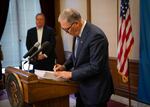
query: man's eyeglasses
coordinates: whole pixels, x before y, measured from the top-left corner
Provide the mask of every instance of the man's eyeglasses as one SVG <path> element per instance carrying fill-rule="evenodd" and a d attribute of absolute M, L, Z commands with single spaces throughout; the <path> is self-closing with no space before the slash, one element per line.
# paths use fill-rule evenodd
<path fill-rule="evenodd" d="M 67 33 L 69 33 L 70 28 L 71 28 L 74 23 L 73 23 L 67 28 L 61 28 Z"/>

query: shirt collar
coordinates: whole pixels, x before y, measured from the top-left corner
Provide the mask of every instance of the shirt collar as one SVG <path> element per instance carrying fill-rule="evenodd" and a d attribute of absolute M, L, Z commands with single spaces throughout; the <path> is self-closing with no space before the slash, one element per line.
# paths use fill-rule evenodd
<path fill-rule="evenodd" d="M 84 21 L 82 26 L 81 29 L 80 34 L 79 32 L 79 37 L 81 37 L 81 35 L 84 29 L 86 24 L 86 20 L 82 20 Z"/>
<path fill-rule="evenodd" d="M 36 27 L 37 30 L 43 30 L 43 27 L 39 28 Z"/>

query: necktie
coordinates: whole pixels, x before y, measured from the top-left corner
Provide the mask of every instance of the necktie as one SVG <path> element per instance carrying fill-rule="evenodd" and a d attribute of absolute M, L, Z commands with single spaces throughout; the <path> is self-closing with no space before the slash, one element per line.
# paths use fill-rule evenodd
<path fill-rule="evenodd" d="M 75 44 L 75 48 L 74 46 L 75 51 L 74 49 L 75 59 L 76 57 L 78 46 L 80 39 L 79 37 L 76 37 Z"/>

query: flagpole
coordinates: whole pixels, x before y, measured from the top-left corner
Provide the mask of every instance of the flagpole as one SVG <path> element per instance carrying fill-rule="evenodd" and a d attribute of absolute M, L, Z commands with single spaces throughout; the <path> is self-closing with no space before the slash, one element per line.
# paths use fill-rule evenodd
<path fill-rule="evenodd" d="M 131 90 L 130 77 L 129 64 L 129 57 L 128 59 L 128 95 L 129 107 L 131 107 Z"/>
<path fill-rule="evenodd" d="M 119 4 L 119 0 L 117 0 L 117 41 L 118 41 L 119 28 L 119 9 L 120 5 Z M 119 43 L 117 43 L 117 44 L 118 44 Z"/>
<path fill-rule="evenodd" d="M 129 99 L 129 107 L 131 107 L 131 82 L 130 79 L 131 81 L 130 76 L 130 72 L 129 67 L 130 63 L 129 62 L 129 57 L 128 59 L 128 87 Z M 129 7 L 129 13 L 130 11 L 130 5 Z"/>

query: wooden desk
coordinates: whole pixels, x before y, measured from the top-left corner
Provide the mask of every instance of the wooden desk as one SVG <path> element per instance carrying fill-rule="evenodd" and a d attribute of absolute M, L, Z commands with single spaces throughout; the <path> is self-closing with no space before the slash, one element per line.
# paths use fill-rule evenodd
<path fill-rule="evenodd" d="M 13 107 L 20 107 L 20 106 L 24 107 L 28 106 L 29 107 L 69 107 L 69 94 L 71 94 L 77 92 L 77 85 L 75 82 L 69 81 L 59 81 L 44 79 L 40 79 L 34 74 L 27 72 L 12 67 L 8 67 L 7 66 L 5 75 L 6 77 L 6 88 L 10 102 Z"/>

